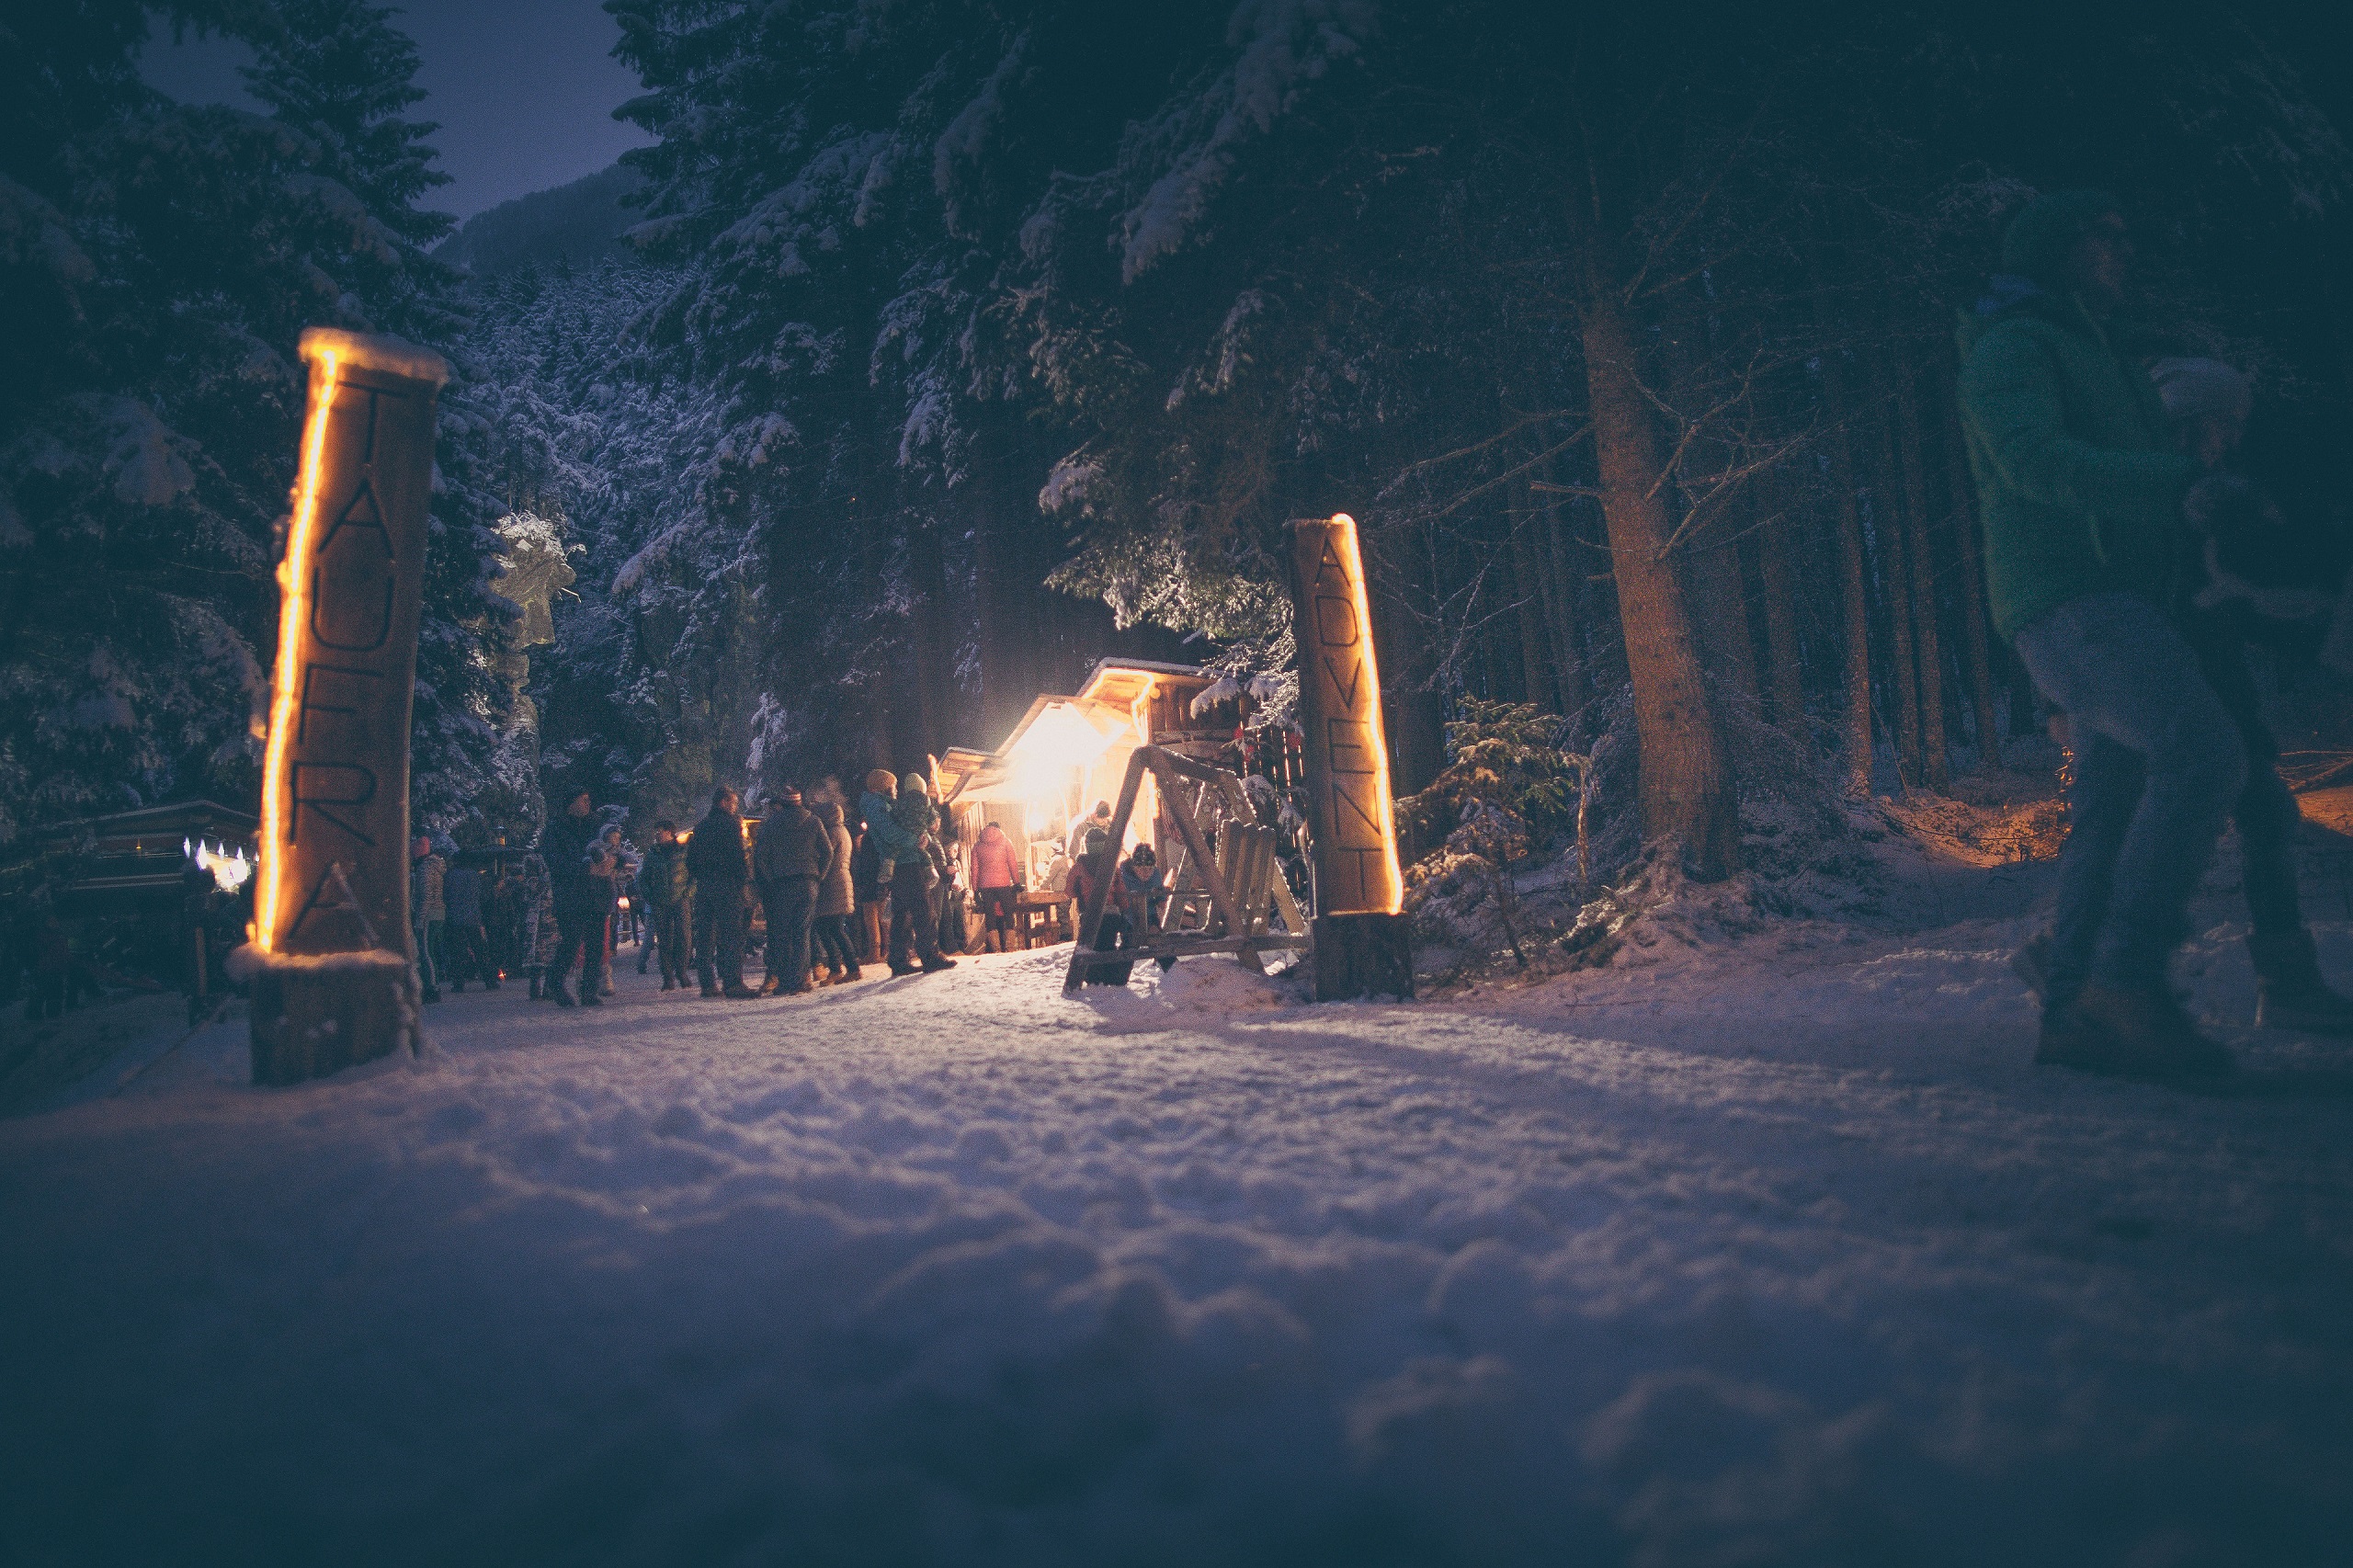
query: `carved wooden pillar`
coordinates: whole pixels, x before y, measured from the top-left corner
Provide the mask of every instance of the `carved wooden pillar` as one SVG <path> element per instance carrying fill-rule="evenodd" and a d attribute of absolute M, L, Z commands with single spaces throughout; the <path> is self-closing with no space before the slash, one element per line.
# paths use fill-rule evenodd
<path fill-rule="evenodd" d="M 1341 515 L 1295 521 L 1292 583 L 1300 679 L 1300 701 L 1316 875 L 1313 961 L 1318 1001 L 1376 994 L 1413 995 L 1410 924 L 1399 912 L 1402 894 L 1388 753 L 1364 574 L 1354 520 Z"/>
<path fill-rule="evenodd" d="M 311 375 L 300 467 L 278 579 L 282 605 L 264 772 L 255 928 L 238 966 L 252 983 L 253 1075 L 257 1084 L 285 1084 L 332 1073 L 422 1042 L 408 905 L 409 736 L 433 458 L 436 399 L 449 374 L 441 357 L 394 339 L 313 327 L 301 340 Z"/>

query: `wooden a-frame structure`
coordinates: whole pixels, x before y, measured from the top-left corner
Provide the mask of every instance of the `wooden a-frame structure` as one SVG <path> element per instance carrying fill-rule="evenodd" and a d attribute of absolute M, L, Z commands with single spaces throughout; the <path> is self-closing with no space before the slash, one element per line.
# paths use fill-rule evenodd
<path fill-rule="evenodd" d="M 1151 744 L 1131 753 L 1089 897 L 1076 916 L 1074 955 L 1063 984 L 1066 994 L 1078 990 L 1089 967 L 1105 962 L 1231 951 L 1254 971 L 1264 973 L 1263 950 L 1307 950 L 1312 944 L 1308 926 L 1276 863 L 1276 830 L 1261 824 L 1236 775 Z M 1134 945 L 1104 955 L 1092 946 L 1147 768 L 1158 786 L 1163 810 L 1176 828 L 1180 841 L 1171 859 L 1166 911 L 1159 931 L 1138 933 Z M 1212 852 L 1203 820 L 1219 808 L 1224 818 Z"/>

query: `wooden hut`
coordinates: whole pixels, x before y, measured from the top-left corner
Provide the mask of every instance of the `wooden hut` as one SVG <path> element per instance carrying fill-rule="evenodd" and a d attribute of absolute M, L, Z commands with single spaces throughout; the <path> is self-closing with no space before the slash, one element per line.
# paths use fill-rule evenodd
<path fill-rule="evenodd" d="M 1047 886 L 1052 863 L 1071 846 L 1074 830 L 1097 803 L 1116 797 L 1131 753 L 1141 744 L 1156 744 L 1209 761 L 1230 761 L 1246 699 L 1233 685 L 1193 665 L 1114 658 L 1098 662 L 1075 693 L 1040 695 L 995 751 L 953 747 L 935 765 L 938 797 L 950 809 L 960 843 L 968 846 L 985 823 L 995 821 L 1011 836 L 1026 860 L 1032 888 Z M 1164 847 L 1157 801 L 1141 801 L 1126 838 Z"/>

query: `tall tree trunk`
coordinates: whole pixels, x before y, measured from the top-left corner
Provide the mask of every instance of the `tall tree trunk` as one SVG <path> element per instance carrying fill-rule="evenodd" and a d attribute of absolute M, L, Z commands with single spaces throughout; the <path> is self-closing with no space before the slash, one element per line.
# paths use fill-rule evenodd
<path fill-rule="evenodd" d="M 1869 631 L 1870 619 L 1868 560 L 1860 518 L 1853 434 L 1849 424 L 1854 411 L 1834 349 L 1824 354 L 1825 392 L 1836 425 L 1829 444 L 1830 477 L 1838 526 L 1841 596 L 1845 627 L 1844 674 L 1844 748 L 1847 794 L 1866 801 L 1871 795 L 1874 748 Z"/>
<path fill-rule="evenodd" d="M 1918 687 L 1915 657 L 1905 544 L 1906 527 L 1896 497 L 1898 460 L 1893 450 L 1892 393 L 1881 358 L 1868 353 L 1862 356 L 1866 366 L 1867 407 L 1849 412 L 1849 419 L 1869 417 L 1873 531 L 1881 561 L 1880 583 L 1890 631 L 1891 678 L 1900 777 L 1905 789 L 1917 786 L 1923 779 L 1919 722 Z"/>
<path fill-rule="evenodd" d="M 1690 539 L 1684 550 L 1707 666 L 1728 693 L 1753 712 L 1760 699 L 1759 682 L 1739 552 L 1729 530 L 1719 524 L 1704 529 L 1704 537 Z"/>
<path fill-rule="evenodd" d="M 1444 699 L 1433 687 L 1434 658 L 1426 627 L 1410 598 L 1428 599 L 1428 563 L 1418 539 L 1398 540 L 1395 560 L 1402 570 L 1392 573 L 1370 573 L 1369 588 L 1388 588 L 1370 595 L 1375 646 L 1383 679 L 1383 697 L 1394 794 L 1401 797 L 1426 789 L 1444 767 Z"/>
<path fill-rule="evenodd" d="M 975 631 L 981 689 L 977 709 L 982 737 L 977 744 L 994 744 L 1006 734 L 1026 708 L 1030 679 L 1025 643 L 1040 631 L 1021 614 L 1025 585 L 1014 560 L 1016 541 L 1008 538 L 983 464 L 975 462 L 961 492 L 971 524 L 973 552 Z"/>
<path fill-rule="evenodd" d="M 1910 355 L 1900 344 L 1894 348 L 1892 372 L 1895 386 L 1896 434 L 1905 505 L 1923 740 L 1923 779 L 1928 789 L 1942 793 L 1950 790 L 1943 691 L 1943 665 L 1932 526 L 1930 519 L 1916 368 Z"/>
<path fill-rule="evenodd" d="M 1563 501 L 1557 494 L 1546 495 L 1535 555 L 1546 601 L 1546 617 L 1563 714 L 1571 718 L 1571 744 L 1581 746 L 1587 730 L 1586 712 L 1593 697 L 1591 672 L 1583 640 L 1586 597 L 1583 591 L 1586 574 L 1581 547 L 1563 524 Z M 1557 483 L 1557 465 L 1547 464 L 1547 473 Z"/>
<path fill-rule="evenodd" d="M 1636 340 L 1613 278 L 1600 264 L 1597 248 L 1589 254 L 1582 310 L 1583 354 L 1603 503 L 1634 699 L 1639 751 L 1639 801 L 1645 841 L 1679 840 L 1695 876 L 1719 877 L 1738 869 L 1739 846 L 1734 781 L 1731 762 L 1708 697 L 1690 619 L 1666 544 L 1671 533 L 1663 496 L 1664 460 L 1638 371 Z"/>
<path fill-rule="evenodd" d="M 1774 722 L 1810 752 L 1812 743 L 1804 709 L 1802 661 L 1795 611 L 1798 574 L 1794 565 L 1790 533 L 1793 521 L 1785 505 L 1786 494 L 1777 470 L 1768 470 L 1751 483 L 1751 495 L 1758 515 L 1756 534 L 1766 622 L 1768 682 Z"/>
<path fill-rule="evenodd" d="M 1515 509 L 1509 537 L 1509 559 L 1512 566 L 1517 624 L 1527 701 L 1557 712 L 1559 707 L 1547 665 L 1544 594 L 1530 533 L 1540 524 L 1531 493 L 1524 482 L 1516 488 L 1520 506 Z"/>
<path fill-rule="evenodd" d="M 1726 490 L 1719 477 L 1732 463 L 1732 454 L 1719 429 L 1704 423 L 1682 440 L 1683 456 L 1675 478 L 1684 510 L 1677 550 L 1705 669 L 1733 703 L 1753 712 L 1759 696 L 1756 668 L 1733 527 L 1742 497 Z M 1663 347 L 1672 382 L 1672 403 L 1694 413 L 1707 405 L 1710 393 L 1701 384 L 1713 345 L 1705 302 L 1678 291 Z"/>
<path fill-rule="evenodd" d="M 1972 485 L 1958 414 L 1950 399 L 1943 402 L 1947 474 L 1953 517 L 1952 531 L 1958 549 L 1966 673 L 1978 743 L 1980 770 L 1988 773 L 2001 769 L 2002 762 L 1990 653 L 1989 631 Z"/>
<path fill-rule="evenodd" d="M 908 518 L 907 548 L 911 583 L 916 596 L 912 628 L 916 745 L 923 754 L 937 756 L 946 746 L 946 719 L 952 707 L 953 607 L 948 592 L 943 548 L 935 520 L 916 514 Z"/>

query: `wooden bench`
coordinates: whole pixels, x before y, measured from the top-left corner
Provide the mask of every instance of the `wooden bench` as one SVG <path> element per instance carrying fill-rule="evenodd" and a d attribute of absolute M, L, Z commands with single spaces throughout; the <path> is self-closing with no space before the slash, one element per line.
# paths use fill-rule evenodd
<path fill-rule="evenodd" d="M 1063 986 L 1066 994 L 1078 990 L 1087 969 L 1106 959 L 1092 946 L 1144 776 L 1149 770 L 1160 790 L 1164 812 L 1176 828 L 1179 843 L 1171 852 L 1165 912 L 1156 928 L 1133 934 L 1132 945 L 1110 955 L 1116 960 L 1179 958 L 1199 953 L 1232 952 L 1255 971 L 1265 972 L 1262 952 L 1287 949 L 1305 952 L 1312 946 L 1308 926 L 1277 863 L 1275 829 L 1260 824 L 1238 777 L 1231 772 L 1147 744 L 1131 754 L 1108 832 L 1109 846 L 1097 857 L 1091 895 L 1076 915 L 1078 938 Z"/>

